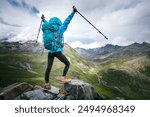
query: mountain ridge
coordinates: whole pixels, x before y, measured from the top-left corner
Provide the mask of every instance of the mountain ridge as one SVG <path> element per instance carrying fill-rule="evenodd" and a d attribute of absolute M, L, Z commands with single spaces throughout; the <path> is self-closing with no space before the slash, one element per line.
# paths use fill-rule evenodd
<path fill-rule="evenodd" d="M 93 49 L 86 49 L 80 48 L 76 48 L 76 51 L 83 55 L 84 56 L 88 59 L 93 60 L 103 60 L 109 58 L 113 58 L 114 56 L 116 57 L 129 56 L 127 55 L 137 54 L 141 52 L 141 53 L 145 52 L 149 53 L 147 52 L 150 52 L 150 43 L 144 42 L 143 43 L 139 44 L 141 43 L 134 43 L 127 46 L 120 46 L 116 45 L 108 44 L 105 46 Z"/>

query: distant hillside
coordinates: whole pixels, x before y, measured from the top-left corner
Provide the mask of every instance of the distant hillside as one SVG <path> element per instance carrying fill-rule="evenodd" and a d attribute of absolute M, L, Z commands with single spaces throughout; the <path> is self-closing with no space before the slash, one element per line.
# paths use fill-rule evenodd
<path fill-rule="evenodd" d="M 76 48 L 77 53 L 78 52 L 87 58 L 91 60 L 103 60 L 107 59 L 111 58 L 109 59 L 120 57 L 134 55 L 143 54 L 145 53 L 146 54 L 150 53 L 150 44 L 145 42 L 141 43 L 143 44 L 135 43 L 134 43 L 128 46 L 121 46 L 108 44 L 105 46 L 100 48 L 90 49 L 86 49 L 88 50 L 81 48 Z"/>
<path fill-rule="evenodd" d="M 24 52 L 29 52 L 38 53 L 43 51 L 43 45 L 40 43 L 36 43 L 36 41 L 30 40 L 29 41 L 23 42 L 1 42 L 0 45 L 0 50 L 1 48 L 0 52 L 3 53 L 4 52 L 5 53 L 14 51 L 19 52 L 17 51 Z"/>

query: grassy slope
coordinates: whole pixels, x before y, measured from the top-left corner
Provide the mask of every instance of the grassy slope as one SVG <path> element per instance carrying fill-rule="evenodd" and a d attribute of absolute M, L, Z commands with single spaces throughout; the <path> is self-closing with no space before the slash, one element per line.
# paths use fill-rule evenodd
<path fill-rule="evenodd" d="M 111 99 L 115 97 L 122 97 L 126 99 L 150 99 L 150 79 L 149 75 L 150 69 L 150 58 L 147 56 L 127 56 L 129 57 L 124 57 L 112 60 L 99 63 L 99 70 L 98 75 L 99 73 L 100 79 L 99 86 L 97 89 L 100 90 L 99 88 L 100 86 L 103 90 L 105 89 L 104 95 L 109 99 L 109 98 Z"/>
<path fill-rule="evenodd" d="M 67 56 L 71 63 L 70 69 L 67 75 L 73 79 L 75 79 L 74 78 L 83 80 L 93 85 L 98 92 L 102 94 L 107 98 L 105 99 L 113 99 L 116 97 L 121 97 L 127 99 L 150 99 L 150 87 L 149 89 L 150 83 L 150 61 L 149 57 L 143 55 L 137 56 L 132 56 L 119 58 L 96 63 L 85 60 L 82 56 L 77 53 L 72 49 L 66 49 L 63 54 L 67 55 Z M 32 84 L 44 85 L 44 73 L 46 68 L 47 58 L 47 53 L 40 57 L 40 54 L 35 54 L 28 52 L 15 52 L 11 53 L 0 54 L 0 87 L 3 87 L 15 82 L 28 82 Z M 63 69 L 64 65 L 58 60 L 56 58 L 52 68 L 51 76 L 51 80 L 52 84 L 58 87 L 63 87 L 63 85 L 59 83 L 60 82 L 56 79 L 61 76 Z"/>
<path fill-rule="evenodd" d="M 28 82 L 32 84 L 44 85 L 44 73 L 46 68 L 47 60 L 47 53 L 42 56 L 39 54 L 32 53 L 28 52 L 12 52 L 14 53 L 10 53 L 0 54 L 0 87 L 4 87 L 12 83 L 17 82 Z M 66 49 L 64 54 L 67 55 L 67 56 L 71 63 L 70 69 L 68 73 L 68 77 L 79 79 L 81 78 L 81 79 L 90 83 L 91 83 L 92 80 L 90 79 L 93 77 L 95 78 L 94 74 L 93 76 L 93 71 L 90 71 L 91 68 L 92 70 L 92 65 L 91 63 L 86 61 L 82 56 L 77 53 L 72 49 Z M 64 66 L 64 64 L 62 63 L 56 58 L 53 65 L 51 75 L 51 80 L 52 84 L 56 86 L 61 88 L 63 85 L 59 83 L 58 79 L 62 74 Z"/>
<path fill-rule="evenodd" d="M 3 87 L 10 84 L 14 82 L 21 82 L 26 81 L 30 83 L 34 83 L 38 81 L 42 82 L 42 75 L 44 72 L 42 68 L 44 68 L 45 64 L 44 60 L 44 56 L 42 57 L 36 54 L 32 55 L 34 54 L 28 53 L 16 52 L 14 53 L 8 53 L 1 55 L 0 56 L 0 77 L 1 83 L 0 81 L 0 86 Z M 31 64 L 31 69 L 28 70 L 28 68 L 26 64 Z"/>

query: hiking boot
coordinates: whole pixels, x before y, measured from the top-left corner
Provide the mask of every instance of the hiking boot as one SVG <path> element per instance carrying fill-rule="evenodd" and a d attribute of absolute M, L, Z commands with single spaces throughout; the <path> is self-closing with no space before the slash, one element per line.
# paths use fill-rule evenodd
<path fill-rule="evenodd" d="M 48 90 L 51 89 L 51 84 L 49 83 L 45 83 L 45 84 L 44 88 Z"/>
<path fill-rule="evenodd" d="M 66 78 L 66 76 L 61 76 L 61 78 L 60 79 L 62 83 L 67 83 L 71 82 L 71 79 Z"/>
<path fill-rule="evenodd" d="M 68 95 L 69 93 L 69 91 L 62 89 L 61 91 L 60 89 L 60 94 L 64 95 Z"/>

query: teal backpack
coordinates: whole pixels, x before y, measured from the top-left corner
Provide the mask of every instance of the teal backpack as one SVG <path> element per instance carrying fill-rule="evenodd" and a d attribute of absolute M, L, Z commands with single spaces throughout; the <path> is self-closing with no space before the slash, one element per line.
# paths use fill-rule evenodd
<path fill-rule="evenodd" d="M 60 51 L 62 47 L 63 49 L 64 42 L 63 35 L 60 35 L 59 33 L 59 29 L 62 23 L 61 22 L 58 18 L 54 17 L 53 19 L 52 17 L 48 23 L 45 19 L 43 26 L 42 24 L 43 36 L 44 47 L 51 52 L 57 52 L 59 49 Z"/>
<path fill-rule="evenodd" d="M 58 48 L 63 48 L 64 43 L 63 40 L 64 39 L 60 39 L 58 33 L 59 32 L 51 32 L 53 31 L 49 32 L 50 33 L 45 36 L 46 38 L 45 37 L 43 41 L 44 43 L 44 47 L 48 50 L 55 52 L 56 52 Z"/>

